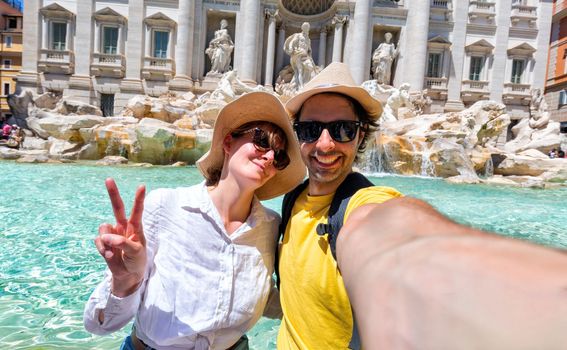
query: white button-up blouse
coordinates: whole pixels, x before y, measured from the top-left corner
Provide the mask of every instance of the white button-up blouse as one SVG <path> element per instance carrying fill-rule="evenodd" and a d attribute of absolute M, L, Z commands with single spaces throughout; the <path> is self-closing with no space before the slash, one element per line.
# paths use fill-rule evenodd
<path fill-rule="evenodd" d="M 135 293 L 123 298 L 112 295 L 110 291 L 111 275 L 107 268 L 105 280 L 97 286 L 87 302 L 84 313 L 84 325 L 88 331 L 101 335 L 110 333 L 123 327 L 135 316 L 136 335 L 151 347 L 162 349 L 226 349 L 232 345 L 262 317 L 268 299 L 279 307 L 279 297 L 275 291 L 272 277 L 279 215 L 263 206 L 254 198 L 251 213 L 246 222 L 229 236 L 203 182 L 189 188 L 159 189 L 151 192 L 145 200 L 143 222 L 148 258 L 144 281 Z M 104 323 L 100 323 L 97 316 L 104 311 Z"/>

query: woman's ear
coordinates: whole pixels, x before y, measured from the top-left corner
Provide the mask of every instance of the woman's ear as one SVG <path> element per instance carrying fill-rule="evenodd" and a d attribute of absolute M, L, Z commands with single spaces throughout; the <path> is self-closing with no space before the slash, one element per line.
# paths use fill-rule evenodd
<path fill-rule="evenodd" d="M 231 149 L 231 145 L 233 138 L 231 134 L 227 134 L 224 139 L 223 142 L 223 149 L 225 154 L 227 154 L 229 153 Z"/>

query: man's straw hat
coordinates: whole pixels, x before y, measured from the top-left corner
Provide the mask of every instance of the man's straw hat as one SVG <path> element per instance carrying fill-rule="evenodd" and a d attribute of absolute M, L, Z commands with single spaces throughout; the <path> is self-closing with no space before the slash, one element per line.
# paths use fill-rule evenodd
<path fill-rule="evenodd" d="M 206 176 L 207 170 L 213 167 L 222 168 L 224 161 L 223 141 L 226 135 L 247 122 L 259 121 L 270 122 L 280 127 L 285 133 L 287 140 L 286 150 L 290 159 L 290 163 L 285 169 L 277 171 L 275 176 L 254 192 L 260 200 L 267 200 L 289 192 L 303 180 L 306 174 L 306 169 L 300 155 L 298 143 L 289 120 L 287 112 L 279 99 L 275 96 L 266 92 L 251 92 L 224 106 L 217 117 L 214 127 L 213 137 L 210 150 L 198 160 L 196 164 L 201 173 Z"/>
<path fill-rule="evenodd" d="M 382 113 L 382 107 L 381 103 L 370 95 L 364 88 L 356 85 L 350 73 L 350 69 L 345 63 L 333 62 L 306 84 L 304 86 L 300 93 L 289 100 L 285 106 L 292 116 L 297 114 L 306 100 L 314 95 L 327 92 L 333 92 L 343 94 L 351 97 L 360 103 L 371 119 L 378 120 Z"/>

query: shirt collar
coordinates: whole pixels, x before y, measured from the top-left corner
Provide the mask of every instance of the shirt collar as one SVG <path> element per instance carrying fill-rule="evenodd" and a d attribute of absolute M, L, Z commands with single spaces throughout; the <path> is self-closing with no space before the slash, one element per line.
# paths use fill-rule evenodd
<path fill-rule="evenodd" d="M 211 199 L 204 181 L 199 184 L 185 189 L 187 191 L 182 195 L 181 208 L 187 210 L 197 210 L 208 213 L 216 209 Z M 252 202 L 252 207 L 251 212 L 245 223 L 254 228 L 259 223 L 266 221 L 268 219 L 266 211 L 264 207 L 256 196 L 254 196 Z M 193 188 L 197 186 L 197 191 Z"/>

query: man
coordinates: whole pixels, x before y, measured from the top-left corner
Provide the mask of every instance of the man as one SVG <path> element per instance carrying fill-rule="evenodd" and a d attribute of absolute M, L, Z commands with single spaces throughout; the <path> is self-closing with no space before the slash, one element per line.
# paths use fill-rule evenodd
<path fill-rule="evenodd" d="M 346 65 L 342 63 L 333 63 L 305 85 L 304 90 L 285 104 L 292 117 L 299 141 L 302 158 L 309 171 L 309 182 L 305 191 L 297 198 L 284 234 L 279 263 L 281 303 L 284 314 L 278 337 L 278 349 L 344 349 L 348 347 L 353 333 L 353 320 L 350 303 L 337 264 L 327 240 L 315 233 L 317 225 L 326 222 L 333 196 L 341 184 L 352 171 L 353 163 L 358 153 L 363 151 L 368 140 L 372 140 L 372 132 L 377 126 L 376 121 L 382 113 L 382 105 L 360 86 L 356 86 Z M 395 189 L 383 187 L 370 187 L 358 191 L 350 200 L 345 215 L 345 221 L 354 208 L 370 203 L 381 203 L 389 199 L 402 196 Z"/>
<path fill-rule="evenodd" d="M 336 261 L 326 239 L 315 232 L 318 224 L 326 221 L 333 195 L 351 172 L 356 153 L 363 148 L 381 112 L 381 105 L 353 82 L 347 66 L 341 63 L 333 63 L 306 85 L 304 90 L 287 103 L 300 144 L 301 155 L 309 171 L 309 184 L 295 202 L 283 237 L 279 261 L 280 293 L 283 317 L 277 341 L 278 349 L 337 349 L 356 348 L 351 301 L 363 346 L 367 349 L 425 348 L 430 349 L 476 348 L 480 349 L 543 348 L 547 349 L 564 348 L 567 338 L 567 256 L 562 252 L 476 230 L 452 222 L 423 201 L 407 197 L 390 188 L 372 187 L 361 189 L 350 199 L 338 239 Z"/>

